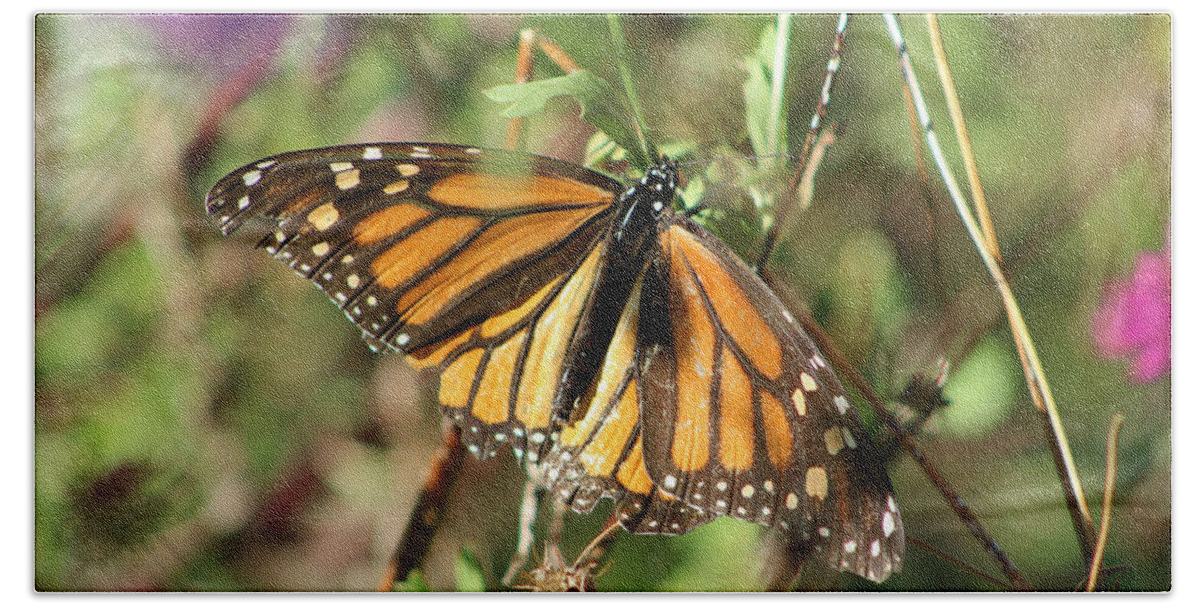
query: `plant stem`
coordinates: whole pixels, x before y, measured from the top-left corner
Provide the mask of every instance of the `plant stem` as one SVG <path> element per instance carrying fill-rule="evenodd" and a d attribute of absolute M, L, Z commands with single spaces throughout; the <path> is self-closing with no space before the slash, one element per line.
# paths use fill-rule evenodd
<path fill-rule="evenodd" d="M 787 13 L 780 13 L 777 18 L 774 55 L 772 65 L 770 107 L 767 130 L 768 139 L 766 148 L 771 164 L 777 162 L 778 156 L 773 156 L 785 151 L 786 146 L 781 133 L 784 91 L 786 78 L 788 50 L 790 39 L 790 25 L 791 15 Z"/>
<path fill-rule="evenodd" d="M 657 160 L 657 153 L 648 142 L 646 136 L 645 123 L 629 63 L 629 49 L 618 14 L 608 14 L 608 21 L 610 33 L 615 50 L 618 67 L 626 94 L 626 98 L 635 119 L 635 126 L 641 147 L 640 153 L 641 157 L 639 165 L 646 166 Z"/>

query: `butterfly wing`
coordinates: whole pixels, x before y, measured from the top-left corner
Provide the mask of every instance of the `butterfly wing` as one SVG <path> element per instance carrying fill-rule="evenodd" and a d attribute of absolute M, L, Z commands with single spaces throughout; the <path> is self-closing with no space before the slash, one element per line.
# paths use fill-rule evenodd
<path fill-rule="evenodd" d="M 214 186 L 205 205 L 228 235 L 256 216 L 269 220 L 258 244 L 325 292 L 361 330 L 372 348 L 403 351 L 416 367 L 437 367 L 441 373 L 440 401 L 464 430 L 464 442 L 477 454 L 492 453 L 495 443 L 509 441 L 522 451 L 526 435 L 545 437 L 554 413 L 553 392 L 561 372 L 552 365 L 573 334 L 562 325 L 577 322 L 603 258 L 603 244 L 619 182 L 571 163 L 519 153 L 442 144 L 404 143 L 345 146 L 288 153 L 258 161 L 229 174 Z"/>
<path fill-rule="evenodd" d="M 807 542 L 834 567 L 880 582 L 901 566 L 904 533 L 889 480 L 843 388 L 814 345 L 770 289 L 724 243 L 684 216 L 675 216 L 659 225 L 658 246 L 643 281 L 638 326 L 638 374 L 645 468 L 656 486 L 710 515 L 726 515 L 784 529 L 792 537 Z"/>
<path fill-rule="evenodd" d="M 517 307 L 489 319 L 440 344 L 412 352 L 407 359 L 417 368 L 436 365 L 441 372 L 439 401 L 444 411 L 462 430 L 462 440 L 470 452 L 483 456 L 493 456 L 501 443 L 511 444 L 518 459 L 537 463 L 549 448 L 571 404 L 563 403 L 559 395 L 561 383 L 573 351 L 574 337 L 585 323 L 594 299 L 594 290 L 606 253 L 602 242 L 597 242 L 578 267 L 554 278 Z"/>
<path fill-rule="evenodd" d="M 643 533 L 681 534 L 715 518 L 660 490 L 649 477 L 644 464 L 636 366 L 636 341 L 639 287 L 635 285 L 631 296 L 625 304 L 593 387 L 561 432 L 551 451 L 537 470 L 541 483 L 555 499 L 580 512 L 591 512 L 600 498 L 612 498 L 617 504 L 618 521 L 629 531 Z"/>

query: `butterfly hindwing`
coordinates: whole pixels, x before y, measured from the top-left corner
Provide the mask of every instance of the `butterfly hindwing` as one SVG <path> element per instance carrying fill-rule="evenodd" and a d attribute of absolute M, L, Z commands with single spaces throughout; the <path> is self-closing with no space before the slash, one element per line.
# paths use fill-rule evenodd
<path fill-rule="evenodd" d="M 813 546 L 833 566 L 879 582 L 900 566 L 903 532 L 889 480 L 843 388 L 808 337 L 766 285 L 724 243 L 684 216 L 673 216 L 660 224 L 656 251 L 643 281 L 638 340 L 644 455 L 648 474 L 663 490 L 705 512 L 779 527 Z"/>
<path fill-rule="evenodd" d="M 441 372 L 439 401 L 445 413 L 462 428 L 464 443 L 474 454 L 492 456 L 500 443 L 511 443 L 518 458 L 537 462 L 565 417 L 557 393 L 575 333 L 584 321 L 604 256 L 603 243 L 597 243 L 575 270 L 555 278 L 519 306 L 466 331 L 432 350 L 414 351 L 408 360 L 417 367 L 437 364 Z"/>
<path fill-rule="evenodd" d="M 639 288 L 635 286 L 623 309 L 592 389 L 561 431 L 553 449 L 538 468 L 542 483 L 555 499 L 580 512 L 591 512 L 600 498 L 609 498 L 615 501 L 619 522 L 629 531 L 641 533 L 681 534 L 714 518 L 660 490 L 650 478 L 644 464 L 636 364 L 638 297 Z"/>

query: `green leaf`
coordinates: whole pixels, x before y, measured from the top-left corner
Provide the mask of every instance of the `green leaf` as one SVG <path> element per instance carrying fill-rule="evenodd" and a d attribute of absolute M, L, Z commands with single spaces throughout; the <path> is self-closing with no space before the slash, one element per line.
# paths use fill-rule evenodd
<path fill-rule="evenodd" d="M 483 575 L 482 568 L 477 559 L 468 551 L 464 549 L 459 554 L 454 567 L 455 588 L 458 592 L 483 592 L 488 590 Z"/>
<path fill-rule="evenodd" d="M 626 158 L 627 152 L 619 146 L 603 131 L 597 131 L 588 139 L 585 150 L 584 166 L 594 167 L 606 159 L 613 162 L 618 162 Z"/>
<path fill-rule="evenodd" d="M 686 187 L 677 191 L 684 203 L 684 208 L 689 210 L 694 208 L 699 205 L 703 198 L 706 190 L 706 183 L 702 177 L 696 176 L 689 180 Z"/>
<path fill-rule="evenodd" d="M 766 26 L 761 35 L 758 47 L 753 53 L 743 58 L 747 74 L 743 86 L 747 133 L 756 154 L 765 156 L 779 153 L 785 148 L 781 144 L 784 140 L 783 133 L 786 123 L 782 116 L 774 116 L 775 112 L 772 101 L 772 75 L 775 69 L 775 61 L 777 30 L 774 24 Z M 781 133 L 771 133 L 773 124 Z M 780 105 L 777 112 L 786 113 L 784 107 Z M 773 147 L 770 142 L 776 142 Z"/>
<path fill-rule="evenodd" d="M 615 90 L 609 83 L 586 69 L 563 76 L 538 80 L 525 83 L 499 86 L 485 90 L 484 94 L 493 101 L 508 105 L 500 114 L 506 118 L 523 118 L 543 112 L 547 103 L 554 98 L 567 95 L 581 105 L 580 117 L 606 134 L 621 147 L 627 150 L 638 150 L 636 132 Z"/>
<path fill-rule="evenodd" d="M 1016 357 L 1005 340 L 991 336 L 982 340 L 966 359 L 952 373 L 945 387 L 944 395 L 953 405 L 938 412 L 936 420 L 940 431 L 949 436 L 974 438 L 986 436 L 1002 423 L 1015 405 L 1020 388 L 1020 377 L 1015 364 Z"/>
<path fill-rule="evenodd" d="M 419 569 L 414 569 L 405 580 L 398 583 L 395 588 L 396 591 L 407 592 L 430 592 L 432 590 L 424 579 Z"/>

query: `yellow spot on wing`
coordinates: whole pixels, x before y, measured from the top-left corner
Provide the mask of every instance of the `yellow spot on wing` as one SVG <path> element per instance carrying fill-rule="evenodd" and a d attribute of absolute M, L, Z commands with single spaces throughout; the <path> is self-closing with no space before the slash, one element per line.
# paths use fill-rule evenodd
<path fill-rule="evenodd" d="M 794 407 L 798 415 L 802 417 L 806 415 L 806 399 L 803 393 L 800 389 L 796 389 L 792 396 Z"/>
<path fill-rule="evenodd" d="M 814 392 L 817 388 L 817 383 L 813 376 L 806 372 L 802 372 L 800 378 L 803 389 L 808 392 Z"/>
<path fill-rule="evenodd" d="M 327 229 L 337 222 L 340 216 L 339 212 L 332 202 L 327 202 L 314 209 L 308 214 L 306 219 L 318 230 L 323 231 Z"/>
<path fill-rule="evenodd" d="M 383 192 L 389 195 L 400 193 L 408 189 L 409 185 L 409 180 L 403 179 L 391 183 L 384 187 Z"/>
<path fill-rule="evenodd" d="M 351 170 L 342 171 L 335 174 L 335 182 L 338 188 L 342 190 L 348 190 L 357 186 L 360 182 L 360 173 L 359 169 L 349 169 Z"/>
<path fill-rule="evenodd" d="M 834 426 L 824 432 L 823 436 L 827 452 L 831 455 L 836 455 L 844 446 L 842 434 L 840 431 L 840 427 Z"/>
<path fill-rule="evenodd" d="M 824 500 L 828 494 L 828 478 L 826 470 L 823 467 L 815 466 L 810 468 L 806 471 L 805 482 L 805 490 L 808 495 Z"/>

